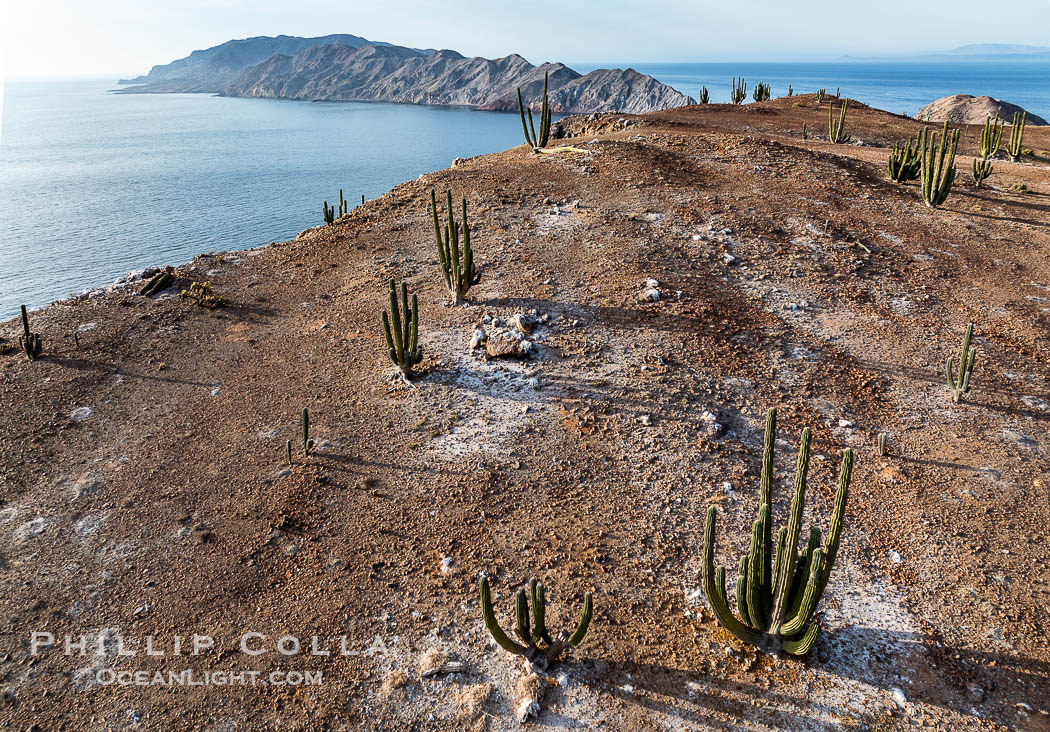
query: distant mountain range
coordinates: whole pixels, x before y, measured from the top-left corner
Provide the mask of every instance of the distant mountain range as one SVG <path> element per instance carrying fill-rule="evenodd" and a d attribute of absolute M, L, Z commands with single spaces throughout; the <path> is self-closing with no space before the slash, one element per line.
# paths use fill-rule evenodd
<path fill-rule="evenodd" d="M 609 111 L 639 113 L 696 103 L 692 98 L 634 69 L 599 69 L 584 75 L 558 62 L 534 66 L 516 53 L 499 59 L 469 58 L 450 50 L 416 49 L 341 34 L 314 38 L 283 36 L 233 40 L 151 69 L 147 75 L 120 81 L 124 93 L 206 92 L 228 96 L 327 101 L 376 101 L 440 105 L 458 105 L 490 110 L 516 111 L 518 86 L 526 100 L 537 100 L 542 93 L 544 74 L 548 74 L 551 106 L 558 113 L 585 113 Z"/>
<path fill-rule="evenodd" d="M 969 44 L 947 51 L 937 53 L 925 54 L 931 56 L 1006 57 L 1025 56 L 1041 56 L 1050 58 L 1050 47 L 1015 44 L 1007 44 L 987 43 L 985 44 Z"/>

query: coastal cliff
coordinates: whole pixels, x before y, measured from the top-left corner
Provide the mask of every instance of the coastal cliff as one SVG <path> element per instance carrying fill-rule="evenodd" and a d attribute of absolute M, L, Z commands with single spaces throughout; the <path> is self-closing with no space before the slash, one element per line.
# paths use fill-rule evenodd
<path fill-rule="evenodd" d="M 320 101 L 363 101 L 466 106 L 485 110 L 516 111 L 518 86 L 527 100 L 537 98 L 542 92 L 544 73 L 548 74 L 552 110 L 562 113 L 588 113 L 610 111 L 642 113 L 692 104 L 696 101 L 654 78 L 631 69 L 599 69 L 584 75 L 559 62 L 535 66 L 516 53 L 497 59 L 467 57 L 453 50 L 430 51 L 370 42 L 355 36 L 332 36 L 316 39 L 288 39 L 276 44 L 257 39 L 248 47 L 217 47 L 152 70 L 149 75 L 134 80 L 124 93 L 210 92 L 228 96 Z"/>

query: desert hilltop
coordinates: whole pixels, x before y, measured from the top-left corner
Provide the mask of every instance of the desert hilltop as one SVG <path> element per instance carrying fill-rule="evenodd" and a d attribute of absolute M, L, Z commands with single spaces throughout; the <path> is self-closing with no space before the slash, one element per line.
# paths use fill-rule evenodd
<path fill-rule="evenodd" d="M 827 95 L 806 94 L 743 105 L 694 105 L 652 113 L 575 116 L 555 124 L 542 153 L 527 145 L 457 162 L 360 205 L 352 201 L 293 240 L 258 249 L 212 253 L 98 294 L 57 302 L 26 317 L 41 346 L 34 361 L 19 348 L 20 318 L 0 325 L 0 570 L 4 626 L 0 719 L 11 728 L 183 728 L 510 729 L 530 710 L 537 729 L 1050 729 L 1050 649 L 1046 640 L 1050 577 L 1050 256 L 1050 127 L 1027 127 L 1016 155 L 980 153 L 982 125 L 959 125 L 955 181 L 890 180 L 886 158 L 924 124 Z M 734 580 L 757 516 L 765 418 L 778 409 L 771 507 L 778 522 L 786 521 L 800 433 L 813 429 L 804 526 L 828 527 L 844 450 L 855 459 L 837 561 L 815 616 L 821 630 L 808 656 L 773 655 L 741 642 L 716 621 L 703 589 L 705 516 L 717 507 L 716 561 Z M 572 629 L 590 592 L 594 611 L 585 639 L 546 674 L 526 676 L 519 659 L 491 642 L 479 600 L 479 574 L 487 572 L 497 619 L 513 627 L 514 593 L 534 576 L 546 585 L 548 625 Z M 477 283 L 452 307 L 435 243 L 431 190 L 445 219 L 444 192 L 466 202 Z M 323 683 L 170 687 L 109 684 L 96 671 L 323 673 Z M 381 321 L 391 279 L 418 297 L 418 358 L 407 381 L 392 364 Z M 953 398 L 944 363 L 957 355 L 970 322 L 977 356 L 969 386 Z M 79 637 L 102 638 L 103 653 L 76 653 Z M 970 177 L 974 157 L 992 166 L 978 188 Z M 193 635 L 214 640 L 190 653 Z M 146 636 L 164 656 L 143 653 Z"/>

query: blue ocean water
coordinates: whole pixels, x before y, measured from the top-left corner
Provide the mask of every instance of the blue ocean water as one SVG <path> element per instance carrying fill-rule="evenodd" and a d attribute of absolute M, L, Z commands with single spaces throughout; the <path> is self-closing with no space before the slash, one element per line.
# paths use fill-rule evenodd
<path fill-rule="evenodd" d="M 321 223 L 321 203 L 336 200 L 341 187 L 351 202 L 377 196 L 402 181 L 448 166 L 453 159 L 491 152 L 521 144 L 517 115 L 409 105 L 348 103 L 334 104 L 212 97 L 208 95 L 112 95 L 113 81 L 7 82 L 0 133 L 0 321 L 14 316 L 20 303 L 35 307 L 84 289 L 104 285 L 136 268 L 185 262 L 202 251 L 244 248 L 290 238 L 302 229 Z M 790 82 L 799 93 L 823 87 L 891 111 L 912 114 L 929 101 L 953 93 L 988 94 L 1017 103 L 1050 119 L 1049 64 L 1007 62 L 977 63 L 838 62 L 834 63 L 642 64 L 633 66 L 695 97 L 700 83 L 709 86 L 713 101 L 726 101 L 733 75 L 772 83 L 774 96 L 785 93 Z"/>
<path fill-rule="evenodd" d="M 938 98 L 954 94 L 987 95 L 1017 104 L 1050 121 L 1050 61 L 989 60 L 985 61 L 938 60 L 920 61 L 859 61 L 843 60 L 836 62 L 782 63 L 735 63 L 637 64 L 631 66 L 642 73 L 648 74 L 696 99 L 701 85 L 707 85 L 713 103 L 728 103 L 733 76 L 744 76 L 748 83 L 748 101 L 755 82 L 771 83 L 773 97 L 786 95 L 790 84 L 796 93 L 811 93 L 823 87 L 831 93 L 841 87 L 841 94 L 878 108 L 912 116 L 922 107 Z M 578 70 L 585 72 L 598 67 L 577 65 Z"/>

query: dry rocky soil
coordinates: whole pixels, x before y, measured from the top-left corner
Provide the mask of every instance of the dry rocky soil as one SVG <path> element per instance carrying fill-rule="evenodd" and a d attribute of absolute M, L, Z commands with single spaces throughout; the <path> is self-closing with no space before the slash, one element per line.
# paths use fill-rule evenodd
<path fill-rule="evenodd" d="M 853 103 L 846 122 L 855 144 L 826 141 L 828 109 L 811 95 L 740 106 L 696 106 L 638 117 L 573 118 L 563 124 L 578 151 L 538 155 L 523 147 L 468 160 L 401 185 L 336 222 L 263 249 L 208 254 L 174 270 L 175 286 L 149 298 L 137 294 L 141 281 L 53 305 L 30 315 L 45 355 L 32 364 L 17 350 L 18 320 L 0 325 L 0 460 L 0 726 L 12 729 L 514 729 L 523 692 L 543 693 L 536 729 L 1050 730 L 1050 538 L 1050 128 L 1028 127 L 1022 161 L 995 160 L 995 173 L 977 190 L 968 175 L 980 128 L 964 127 L 956 186 L 942 209 L 926 209 L 915 186 L 886 180 L 887 147 L 920 129 L 914 121 Z M 706 507 L 719 506 L 717 561 L 734 568 L 755 518 L 764 412 L 779 408 L 775 517 L 785 521 L 798 434 L 809 425 L 815 434 L 805 524 L 827 525 L 840 453 L 851 446 L 857 458 L 842 547 L 820 610 L 821 636 L 808 658 L 772 657 L 743 645 L 714 622 L 699 586 Z M 520 661 L 492 644 L 482 623 L 476 586 L 481 571 L 490 575 L 499 618 L 509 629 L 514 591 L 534 575 L 546 583 L 551 627 L 573 626 L 586 591 L 594 592 L 594 618 L 585 641 L 541 679 L 526 679 Z M 450 307 L 439 274 L 428 205 L 431 188 L 467 197 L 481 281 L 465 306 Z M 378 323 L 392 277 L 419 294 L 424 359 L 410 386 L 395 379 Z M 517 315 L 528 315 L 530 349 L 525 359 L 490 358 L 471 337 Z M 952 404 L 943 370 L 971 320 L 979 353 L 970 395 Z M 210 281 L 227 305 L 211 310 L 176 295 L 194 281 Z M 315 452 L 301 454 L 299 412 L 309 406 Z M 199 684 L 208 671 L 242 674 L 227 685 Z M 189 669 L 197 683 L 141 683 Z M 889 455 L 876 455 L 879 432 L 889 434 Z M 300 683 L 293 672 L 323 675 L 321 683 Z"/>

